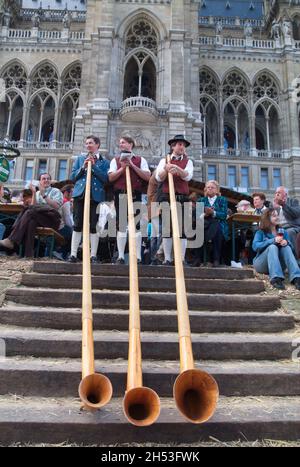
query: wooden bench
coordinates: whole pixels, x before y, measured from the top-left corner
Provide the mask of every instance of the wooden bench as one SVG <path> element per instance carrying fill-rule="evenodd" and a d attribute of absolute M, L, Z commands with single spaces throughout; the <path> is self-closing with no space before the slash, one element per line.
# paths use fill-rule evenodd
<path fill-rule="evenodd" d="M 37 226 L 35 235 L 37 238 L 37 243 L 35 252 L 35 256 L 37 257 L 39 253 L 41 239 L 44 238 L 50 238 L 50 246 L 49 257 L 52 258 L 55 244 L 56 243 L 59 245 L 64 245 L 65 241 L 64 237 L 55 230 L 51 228 L 47 227 L 38 227 Z M 23 250 L 23 245 L 20 245 L 19 251 L 19 255 L 22 256 Z"/>
<path fill-rule="evenodd" d="M 45 237 L 49 237 L 51 239 L 50 242 L 50 246 L 49 257 L 52 258 L 55 244 L 56 243 L 59 245 L 64 245 L 65 241 L 63 236 L 61 235 L 55 230 L 51 228 L 47 227 L 37 227 L 36 230 L 36 235 L 38 239 L 38 241 L 36 249 L 36 255 L 37 257 L 39 251 L 41 238 Z"/>

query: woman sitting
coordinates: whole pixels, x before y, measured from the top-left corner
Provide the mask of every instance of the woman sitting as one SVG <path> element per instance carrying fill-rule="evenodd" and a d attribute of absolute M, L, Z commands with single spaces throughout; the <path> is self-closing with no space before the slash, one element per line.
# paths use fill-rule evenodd
<path fill-rule="evenodd" d="M 287 232 L 283 229 L 278 228 L 279 218 L 276 210 L 267 210 L 262 216 L 258 231 L 255 234 L 252 247 L 257 254 L 253 261 L 254 268 L 259 273 L 269 274 L 272 286 L 278 289 L 285 289 L 284 283 L 284 272 L 287 267 L 289 277 L 289 281 L 300 291 L 300 269 L 298 265 L 288 238 Z"/>
<path fill-rule="evenodd" d="M 204 241 L 207 242 L 211 241 L 213 249 L 213 267 L 219 266 L 220 263 L 223 241 L 228 239 L 228 225 L 226 219 L 228 206 L 226 198 L 220 195 L 220 190 L 218 182 L 214 180 L 206 182 L 204 189 L 204 197 L 199 200 L 204 203 Z"/>

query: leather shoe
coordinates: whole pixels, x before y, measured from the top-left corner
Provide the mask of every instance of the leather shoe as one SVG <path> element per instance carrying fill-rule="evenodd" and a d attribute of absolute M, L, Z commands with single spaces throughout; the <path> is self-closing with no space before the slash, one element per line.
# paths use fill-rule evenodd
<path fill-rule="evenodd" d="M 77 262 L 77 258 L 76 257 L 72 255 L 72 257 L 71 255 L 68 259 L 68 262 L 72 263 L 76 263 Z"/>
<path fill-rule="evenodd" d="M 278 277 L 276 277 L 271 280 L 271 285 L 275 288 L 281 290 L 285 290 L 285 285 L 284 287 L 283 279 Z"/>
<path fill-rule="evenodd" d="M 97 257 L 96 256 L 92 256 L 91 259 L 91 263 L 95 264 L 98 263 Z"/>
<path fill-rule="evenodd" d="M 125 264 L 125 260 L 123 258 L 119 258 L 116 260 L 116 264 Z"/>
<path fill-rule="evenodd" d="M 295 278 L 292 282 L 292 283 L 298 291 L 299 289 L 300 291 L 300 277 Z"/>

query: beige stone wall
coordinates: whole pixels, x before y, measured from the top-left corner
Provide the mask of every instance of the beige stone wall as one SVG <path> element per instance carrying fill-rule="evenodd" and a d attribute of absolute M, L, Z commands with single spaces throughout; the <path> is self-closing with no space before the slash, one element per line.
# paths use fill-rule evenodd
<path fill-rule="evenodd" d="M 228 165 L 235 165 L 240 178 L 241 166 L 248 166 L 252 190 L 260 189 L 260 168 L 268 168 L 270 176 L 269 185 L 272 192 L 272 168 L 281 168 L 282 183 L 289 185 L 294 195 L 300 195 L 300 151 L 298 111 L 293 92 L 293 81 L 300 76 L 300 51 L 293 42 L 270 49 L 252 47 L 249 41 L 247 47 L 199 45 L 199 37 L 207 36 L 213 41 L 216 37 L 215 28 L 198 26 L 198 3 L 190 0 L 174 0 L 170 2 L 150 4 L 107 0 L 89 0 L 86 24 L 74 23 L 71 27 L 72 31 L 85 29 L 85 39 L 82 43 L 49 41 L 44 43 L 16 42 L 0 42 L 0 71 L 13 59 L 19 59 L 24 65 L 29 74 L 41 62 L 46 59 L 55 66 L 60 77 L 68 65 L 78 60 L 82 63 L 82 81 L 73 152 L 56 150 L 24 152 L 24 157 L 37 159 L 47 157 L 49 169 L 56 175 L 59 159 L 68 158 L 82 149 L 85 136 L 93 132 L 100 136 L 104 152 L 109 156 L 113 156 L 117 150 L 117 139 L 126 132 L 134 135 L 138 143 L 138 151 L 154 164 L 168 149 L 167 142 L 170 136 L 183 132 L 193 142 L 189 152 L 196 160 L 196 177 L 205 179 L 208 165 L 216 165 L 219 181 L 226 186 L 228 182 Z M 277 79 L 280 90 L 279 106 L 280 110 L 280 132 L 282 159 L 237 156 L 233 158 L 219 154 L 215 157 L 203 155 L 202 144 L 199 99 L 199 69 L 204 66 L 213 70 L 221 81 L 228 71 L 235 69 L 244 75 L 251 88 L 256 75 L 262 70 L 267 70 Z M 147 18 L 158 32 L 159 44 L 156 61 L 157 75 L 156 118 L 148 122 L 143 111 L 130 121 L 123 118 L 119 111 L 122 105 L 125 62 L 125 50 L 124 35 L 135 17 Z M 245 39 L 243 28 L 224 28 L 220 39 Z M 300 6 L 288 6 L 288 2 L 281 1 L 279 14 L 283 16 L 288 11 L 291 18 L 300 11 Z M 271 22 L 265 31 L 253 30 L 253 39 L 270 40 Z M 24 161 L 17 162 L 16 175 L 22 179 L 24 172 Z M 51 30 L 58 26 L 51 23 L 43 23 L 40 29 Z M 222 135 L 219 134 L 219 150 L 222 145 Z M 26 23 L 25 28 L 31 27 Z"/>

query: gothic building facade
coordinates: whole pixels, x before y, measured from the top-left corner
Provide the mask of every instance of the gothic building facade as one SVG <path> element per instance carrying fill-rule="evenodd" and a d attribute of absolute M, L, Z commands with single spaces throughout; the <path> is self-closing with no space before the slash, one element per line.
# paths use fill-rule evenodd
<path fill-rule="evenodd" d="M 22 156 L 17 160 L 11 185 L 20 185 L 46 170 L 56 179 L 66 179 L 70 172 L 73 155 L 82 151 L 85 136 L 92 133 L 100 136 L 104 153 L 110 158 L 116 153 L 120 135 L 131 134 L 137 141 L 137 151 L 153 166 L 168 151 L 167 140 L 176 133 L 184 133 L 192 143 L 189 152 L 195 162 L 195 178 L 199 180 L 217 179 L 224 186 L 248 193 L 259 190 L 271 195 L 279 184 L 288 186 L 292 196 L 300 196 L 300 133 L 299 129 L 300 61 L 300 0 L 268 0 L 263 1 L 237 0 L 86 0 L 68 0 L 67 7 L 58 0 L 47 0 L 47 6 L 34 0 L 23 0 L 18 12 L 3 9 L 0 33 L 0 141 L 6 137 L 20 149 Z"/>

